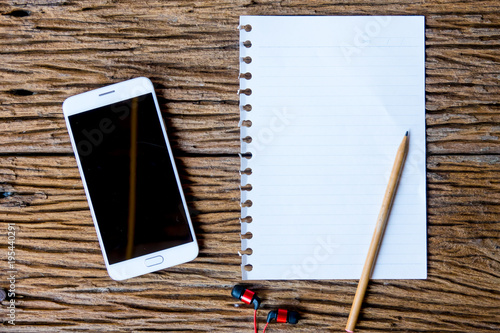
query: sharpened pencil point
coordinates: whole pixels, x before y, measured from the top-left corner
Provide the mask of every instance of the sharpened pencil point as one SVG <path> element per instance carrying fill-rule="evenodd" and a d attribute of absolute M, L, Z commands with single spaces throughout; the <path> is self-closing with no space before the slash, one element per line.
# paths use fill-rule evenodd
<path fill-rule="evenodd" d="M 405 136 L 408 136 L 409 132 L 407 130 Z"/>

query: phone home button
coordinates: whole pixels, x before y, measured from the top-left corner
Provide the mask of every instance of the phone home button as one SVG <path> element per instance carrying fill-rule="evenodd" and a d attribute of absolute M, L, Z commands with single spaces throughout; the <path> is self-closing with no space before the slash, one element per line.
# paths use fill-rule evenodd
<path fill-rule="evenodd" d="M 145 265 L 148 267 L 154 266 L 159 264 L 163 263 L 164 259 L 161 255 L 157 256 L 154 257 L 150 258 L 149 258 L 145 260 Z"/>

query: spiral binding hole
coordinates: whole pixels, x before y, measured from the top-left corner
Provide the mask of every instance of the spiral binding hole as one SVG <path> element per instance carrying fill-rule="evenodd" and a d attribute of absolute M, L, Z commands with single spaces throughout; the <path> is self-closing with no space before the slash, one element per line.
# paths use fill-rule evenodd
<path fill-rule="evenodd" d="M 252 26 L 249 24 L 245 25 L 240 26 L 240 29 L 242 29 L 246 31 L 246 32 L 250 32 L 252 30 Z"/>
<path fill-rule="evenodd" d="M 252 126 L 252 122 L 249 120 L 244 120 L 241 125 L 246 127 L 250 127 Z"/>
<path fill-rule="evenodd" d="M 241 235 L 241 238 L 244 239 L 252 239 L 253 235 L 251 232 L 247 232 L 247 233 Z"/>
<path fill-rule="evenodd" d="M 248 216 L 244 218 L 241 218 L 241 222 L 250 223 L 254 220 L 253 219 L 251 216 Z"/>
<path fill-rule="evenodd" d="M 250 200 L 246 200 L 246 201 L 242 203 L 242 207 L 251 207 L 253 204 L 254 203 Z"/>
<path fill-rule="evenodd" d="M 252 78 L 252 74 L 249 72 L 245 73 L 240 73 L 239 78 L 243 78 L 249 80 Z"/>
<path fill-rule="evenodd" d="M 249 255 L 253 254 L 253 250 L 252 248 L 248 248 L 242 251 L 239 251 L 239 254 L 242 255 Z"/>
<path fill-rule="evenodd" d="M 242 174 L 250 175 L 252 174 L 252 170 L 251 168 L 247 168 L 244 170 L 239 172 Z"/>
<path fill-rule="evenodd" d="M 244 40 L 243 44 L 246 48 L 250 48 L 252 45 L 251 41 L 249 40 L 245 41 Z"/>
<path fill-rule="evenodd" d="M 239 94 L 244 94 L 248 96 L 250 96 L 252 94 L 252 90 L 249 88 L 245 88 L 247 89 L 241 89 L 239 90 Z"/>
<path fill-rule="evenodd" d="M 248 152 L 247 153 L 241 154 L 242 159 L 243 158 L 250 159 L 252 158 L 252 153 Z"/>
<path fill-rule="evenodd" d="M 249 56 L 244 57 L 242 58 L 243 62 L 247 63 L 245 64 L 250 64 L 252 62 L 252 58 Z"/>
<path fill-rule="evenodd" d="M 246 191 L 251 191 L 253 188 L 251 184 L 247 184 L 243 186 L 242 185 L 241 190 Z"/>
<path fill-rule="evenodd" d="M 252 137 L 248 136 L 244 137 L 246 138 L 242 138 L 242 141 L 246 143 L 251 143 L 252 141 Z"/>
<path fill-rule="evenodd" d="M 253 266 L 249 264 L 244 266 L 245 271 L 252 271 L 253 267 Z"/>
<path fill-rule="evenodd" d="M 252 110 L 252 106 L 249 104 L 244 105 L 242 108 L 244 108 L 242 109 L 246 111 L 250 111 Z"/>

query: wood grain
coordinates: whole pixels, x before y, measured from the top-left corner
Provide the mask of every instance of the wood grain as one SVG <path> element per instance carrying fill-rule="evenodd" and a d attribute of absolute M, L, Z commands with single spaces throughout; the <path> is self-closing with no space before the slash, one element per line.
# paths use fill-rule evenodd
<path fill-rule="evenodd" d="M 99 1 L 43 0 L 34 2 L 0 0 L 0 251 L 2 271 L 6 270 L 7 222 L 16 224 L 17 301 L 16 326 L 7 324 L 7 302 L 1 305 L 2 332 L 77 332 L 81 331 L 126 332 L 252 332 L 252 310 L 230 298 L 230 288 L 240 281 L 239 234 L 239 196 L 238 23 L 238 15 L 426 15 L 426 89 L 429 277 L 425 280 L 383 280 L 371 282 L 357 326 L 358 332 L 496 332 L 500 330 L 500 105 L 500 4 L 496 1 L 334 1 L 225 1 Z M 107 276 L 62 115 L 61 102 L 68 96 L 137 76 L 149 76 L 155 85 L 200 243 L 200 256 L 193 262 L 123 282 L 114 282 Z M 268 332 L 322 332 L 343 330 L 358 281 L 339 281 L 260 281 L 250 284 L 266 302 L 259 316 L 262 324 L 266 312 L 279 306 L 297 310 L 304 316 L 297 326 L 271 324 Z M 1 273 L 0 287 L 9 287 L 5 274 Z"/>

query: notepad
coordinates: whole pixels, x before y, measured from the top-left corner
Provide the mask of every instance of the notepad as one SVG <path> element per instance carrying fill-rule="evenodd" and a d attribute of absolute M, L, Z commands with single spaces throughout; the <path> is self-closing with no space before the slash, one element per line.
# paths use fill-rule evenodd
<path fill-rule="evenodd" d="M 377 279 L 425 279 L 427 274 L 425 119 L 425 55 L 424 16 L 353 16 L 331 17 L 241 16 L 240 21 L 240 76 L 241 190 L 242 280 L 277 279 L 359 279 L 395 157 L 396 151 L 406 131 L 410 133 L 409 152 L 372 278 Z"/>

